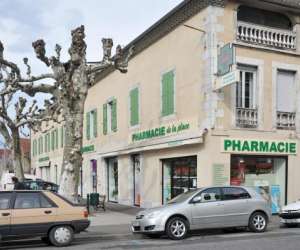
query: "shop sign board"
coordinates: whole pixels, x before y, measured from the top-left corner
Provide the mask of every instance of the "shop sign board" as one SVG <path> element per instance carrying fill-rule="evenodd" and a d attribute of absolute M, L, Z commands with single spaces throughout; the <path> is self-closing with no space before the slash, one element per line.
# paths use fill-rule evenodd
<path fill-rule="evenodd" d="M 38 161 L 41 162 L 49 161 L 49 157 L 47 156 L 45 157 L 39 158 Z"/>
<path fill-rule="evenodd" d="M 131 138 L 132 142 L 143 141 L 141 140 L 146 140 L 158 137 L 162 137 L 168 135 L 174 134 L 190 129 L 190 124 L 181 122 L 182 123 L 177 124 L 173 124 L 165 126 L 163 126 L 155 128 L 142 131 L 132 134 Z"/>
<path fill-rule="evenodd" d="M 292 155 L 296 155 L 298 146 L 296 141 L 288 140 L 271 140 L 251 139 L 247 139 L 227 138 L 223 138 L 221 142 L 221 152 L 228 153 L 239 153 L 250 154 L 248 153 L 257 154 L 277 154 Z"/>
<path fill-rule="evenodd" d="M 220 52 L 218 56 L 218 75 L 221 76 L 222 76 L 230 72 L 231 66 L 235 64 L 235 50 L 234 46 L 230 43 L 229 43 L 225 45 L 220 49 Z"/>
<path fill-rule="evenodd" d="M 85 146 L 81 148 L 81 153 L 83 153 L 94 152 L 95 150 L 95 149 L 94 145 L 88 145 L 90 146 Z"/>
<path fill-rule="evenodd" d="M 235 70 L 233 71 L 228 73 L 222 76 L 217 79 L 217 83 L 216 90 L 238 82 L 240 81 L 240 72 L 239 70 Z"/>

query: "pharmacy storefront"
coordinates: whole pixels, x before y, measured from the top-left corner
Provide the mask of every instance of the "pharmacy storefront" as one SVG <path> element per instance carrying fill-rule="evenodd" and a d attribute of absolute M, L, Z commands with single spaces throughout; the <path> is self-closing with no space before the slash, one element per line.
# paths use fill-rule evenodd
<path fill-rule="evenodd" d="M 287 201 L 287 182 L 288 160 L 288 155 L 297 155 L 297 142 L 289 140 L 288 141 L 274 140 L 257 140 L 253 139 L 249 140 L 245 139 L 229 139 L 227 138 L 222 140 L 222 153 L 230 153 L 230 184 L 233 185 L 249 186 L 253 187 L 264 196 L 264 197 L 269 203 L 272 209 L 272 213 L 278 213 L 280 209 Z"/>

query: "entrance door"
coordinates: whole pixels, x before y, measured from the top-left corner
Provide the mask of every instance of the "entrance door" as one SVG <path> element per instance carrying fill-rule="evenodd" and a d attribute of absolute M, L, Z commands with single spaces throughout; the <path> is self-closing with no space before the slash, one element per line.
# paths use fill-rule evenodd
<path fill-rule="evenodd" d="M 134 205 L 136 206 L 140 206 L 141 198 L 140 190 L 141 186 L 141 171 L 140 160 L 140 156 L 138 155 L 134 155 L 133 157 L 132 155 L 133 173 L 133 179 L 134 197 Z"/>
<path fill-rule="evenodd" d="M 4 237 L 8 235 L 9 235 L 11 220 L 11 211 L 10 204 L 12 193 L 10 192 L 1 192 L 0 195 L 0 237 Z"/>
<path fill-rule="evenodd" d="M 97 191 L 97 160 L 94 159 L 90 161 L 91 166 L 92 178 L 92 190 L 95 194 Z"/>
<path fill-rule="evenodd" d="M 107 164 L 108 182 L 108 200 L 114 202 L 118 202 L 118 163 L 117 158 L 110 158 L 107 160 Z"/>
<path fill-rule="evenodd" d="M 198 193 L 202 200 L 199 203 L 191 204 L 192 224 L 192 228 L 214 228 L 219 227 L 223 225 L 224 213 L 224 208 L 223 203 L 221 200 L 221 192 L 220 188 L 209 188 Z"/>

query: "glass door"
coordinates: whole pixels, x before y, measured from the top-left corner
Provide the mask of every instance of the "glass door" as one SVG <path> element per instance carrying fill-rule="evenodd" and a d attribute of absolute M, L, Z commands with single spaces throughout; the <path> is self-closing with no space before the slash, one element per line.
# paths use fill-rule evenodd
<path fill-rule="evenodd" d="M 107 164 L 108 180 L 108 200 L 114 202 L 118 202 L 118 163 L 117 158 L 111 158 L 107 160 Z"/>

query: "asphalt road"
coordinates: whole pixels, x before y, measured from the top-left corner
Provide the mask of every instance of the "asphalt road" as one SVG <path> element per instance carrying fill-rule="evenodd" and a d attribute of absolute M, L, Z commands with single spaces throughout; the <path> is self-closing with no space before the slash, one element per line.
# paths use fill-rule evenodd
<path fill-rule="evenodd" d="M 126 250 L 139 249 L 157 249 L 162 250 L 167 249 L 174 250 L 178 249 L 201 250 L 268 250 L 300 250 L 300 227 L 291 229 L 275 227 L 269 229 L 266 233 L 260 234 L 256 234 L 242 230 L 234 232 L 224 232 L 220 230 L 202 231 L 193 232 L 192 236 L 182 241 L 172 241 L 164 237 L 157 239 L 151 239 L 138 235 L 133 235 L 128 232 L 126 225 L 120 225 L 118 234 L 111 231 L 115 228 L 94 228 L 89 232 L 84 232 L 76 237 L 73 244 L 69 247 L 59 249 L 80 250 L 92 250 L 97 249 L 118 250 L 122 249 Z M 58 248 L 45 245 L 39 239 L 25 240 L 1 243 L 0 250 L 24 249 L 29 250 L 53 250 Z"/>

